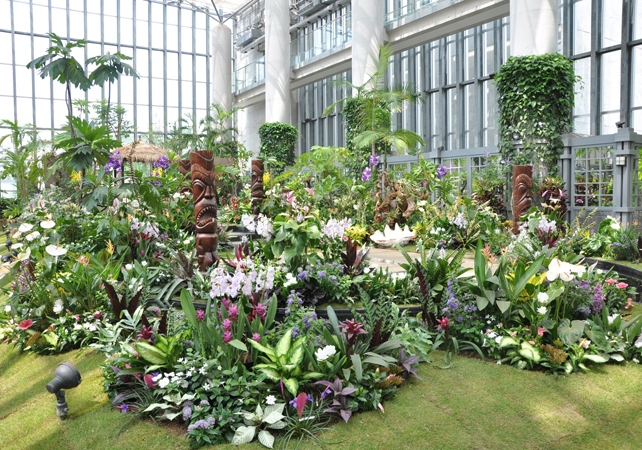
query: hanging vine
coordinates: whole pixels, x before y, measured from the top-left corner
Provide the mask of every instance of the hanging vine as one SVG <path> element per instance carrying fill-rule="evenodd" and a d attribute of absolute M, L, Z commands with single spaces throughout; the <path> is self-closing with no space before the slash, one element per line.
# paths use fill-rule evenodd
<path fill-rule="evenodd" d="M 500 152 L 504 160 L 509 161 L 508 166 L 522 164 L 532 164 L 546 167 L 550 175 L 558 174 L 558 160 L 563 150 L 561 135 L 569 131 L 574 100 L 574 87 L 579 78 L 575 76 L 573 64 L 569 58 L 557 53 L 511 57 L 501 67 L 494 79 L 498 94 L 500 146 Z M 522 141 L 524 147 L 516 153 L 513 143 L 515 137 Z"/>

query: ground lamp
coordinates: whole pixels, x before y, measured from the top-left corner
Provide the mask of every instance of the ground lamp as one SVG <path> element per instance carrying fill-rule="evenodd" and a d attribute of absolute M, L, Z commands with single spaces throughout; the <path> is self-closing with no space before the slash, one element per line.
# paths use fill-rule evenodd
<path fill-rule="evenodd" d="M 81 382 L 81 375 L 74 365 L 65 361 L 58 366 L 55 371 L 53 380 L 49 382 L 46 386 L 47 391 L 56 395 L 57 402 L 56 411 L 61 420 L 66 419 L 68 411 L 68 406 L 66 402 L 64 390 L 62 389 L 69 389 L 77 387 Z"/>

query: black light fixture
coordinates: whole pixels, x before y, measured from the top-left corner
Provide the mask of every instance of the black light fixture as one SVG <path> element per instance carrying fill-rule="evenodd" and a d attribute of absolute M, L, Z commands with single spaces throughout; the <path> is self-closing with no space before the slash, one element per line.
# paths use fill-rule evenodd
<path fill-rule="evenodd" d="M 511 133 L 511 136 L 513 141 L 517 141 L 521 140 L 521 134 L 519 132 L 515 131 Z"/>
<path fill-rule="evenodd" d="M 46 386 L 47 391 L 56 395 L 57 402 L 56 409 L 57 414 L 62 421 L 67 418 L 68 408 L 65 397 L 64 389 L 69 389 L 77 387 L 81 382 L 81 377 L 80 373 L 74 365 L 68 362 L 64 361 L 55 370 L 53 380 L 49 382 Z"/>
<path fill-rule="evenodd" d="M 625 126 L 626 122 L 624 121 L 619 121 L 615 123 L 616 127 L 616 128 L 620 129 L 618 128 L 623 128 Z"/>

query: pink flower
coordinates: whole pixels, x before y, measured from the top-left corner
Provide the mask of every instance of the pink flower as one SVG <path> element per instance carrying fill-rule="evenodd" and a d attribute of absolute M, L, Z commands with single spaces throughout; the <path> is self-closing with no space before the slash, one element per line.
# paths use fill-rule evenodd
<path fill-rule="evenodd" d="M 223 336 L 223 340 L 226 345 L 228 343 L 233 339 L 232 332 L 228 330 L 229 331 L 224 331 Z"/>
<path fill-rule="evenodd" d="M 628 284 L 623 282 L 621 282 L 614 285 L 619 289 L 624 289 L 628 287 Z"/>
<path fill-rule="evenodd" d="M 445 331 L 448 328 L 450 320 L 450 319 L 446 317 L 442 317 L 442 318 L 437 320 L 437 321 L 439 324 L 438 328 L 440 332 L 441 331 Z"/>
<path fill-rule="evenodd" d="M 205 311 L 203 310 L 197 310 L 196 313 L 196 317 L 199 322 L 203 321 L 205 318 Z"/>
<path fill-rule="evenodd" d="M 538 334 L 539 336 L 543 336 L 544 334 L 547 330 L 543 327 L 538 327 Z"/>
<path fill-rule="evenodd" d="M 231 327 L 232 323 L 230 319 L 224 319 L 222 324 L 225 331 L 227 331 L 231 330 Z"/>
<path fill-rule="evenodd" d="M 261 335 L 258 333 L 253 333 L 251 339 L 256 342 L 260 342 L 261 338 Z"/>
<path fill-rule="evenodd" d="M 305 188 L 305 189 L 310 196 L 314 196 L 314 190 L 310 188 Z"/>
<path fill-rule="evenodd" d="M 536 346 L 536 342 L 534 340 L 530 340 L 529 343 L 534 346 L 535 344 Z"/>
<path fill-rule="evenodd" d="M 230 300 L 226 298 L 225 297 L 222 301 L 222 303 L 225 308 L 229 308 L 230 304 Z"/>
<path fill-rule="evenodd" d="M 235 323 L 238 318 L 238 316 L 239 310 L 237 305 L 232 304 L 232 305 L 229 306 L 228 311 L 230 318 Z"/>
<path fill-rule="evenodd" d="M 149 373 L 144 375 L 144 381 L 148 387 L 152 388 L 153 389 L 157 389 L 158 387 L 153 380 L 154 376 L 153 374 Z"/>
<path fill-rule="evenodd" d="M 612 285 L 618 282 L 616 281 L 618 280 L 612 279 L 614 278 L 610 278 L 604 281 L 606 282 L 606 283 L 610 285 Z"/>
<path fill-rule="evenodd" d="M 102 316 L 102 314 L 100 310 L 93 312 L 93 314 L 94 318 L 98 320 L 101 320 Z"/>
<path fill-rule="evenodd" d="M 255 307 L 255 315 L 261 318 L 262 319 L 264 319 L 266 315 L 266 309 L 265 305 L 261 303 L 257 303 L 257 304 Z"/>
<path fill-rule="evenodd" d="M 33 320 L 29 319 L 25 319 L 20 322 L 18 326 L 19 329 L 24 330 L 29 329 L 33 324 Z"/>
<path fill-rule="evenodd" d="M 627 298 L 627 306 L 626 304 L 625 309 L 630 309 L 632 306 L 632 298 L 628 297 L 630 298 Z"/>

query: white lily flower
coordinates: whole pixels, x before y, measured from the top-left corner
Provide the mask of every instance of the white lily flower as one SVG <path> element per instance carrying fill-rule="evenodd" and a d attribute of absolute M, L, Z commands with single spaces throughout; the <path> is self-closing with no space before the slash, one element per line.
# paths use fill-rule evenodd
<path fill-rule="evenodd" d="M 556 256 L 549 265 L 549 269 L 546 275 L 549 281 L 553 281 L 558 278 L 564 281 L 570 281 L 574 279 L 576 275 L 580 275 L 586 272 L 586 267 L 582 265 L 575 265 L 559 260 Z"/>
<path fill-rule="evenodd" d="M 54 221 L 50 220 L 40 221 L 40 226 L 44 229 L 49 229 L 54 228 L 56 224 Z"/>
<path fill-rule="evenodd" d="M 61 256 L 67 253 L 67 249 L 56 245 L 51 244 L 45 248 L 46 252 L 50 255 L 56 257 Z"/>
<path fill-rule="evenodd" d="M 40 237 L 40 233 L 37 231 L 33 231 L 33 232 L 25 236 L 26 240 L 30 242 L 31 242 Z"/>
<path fill-rule="evenodd" d="M 25 233 L 29 231 L 34 227 L 32 224 L 26 223 L 22 223 L 18 229 L 19 232 L 21 233 Z"/>

